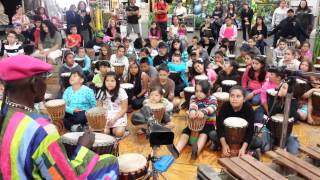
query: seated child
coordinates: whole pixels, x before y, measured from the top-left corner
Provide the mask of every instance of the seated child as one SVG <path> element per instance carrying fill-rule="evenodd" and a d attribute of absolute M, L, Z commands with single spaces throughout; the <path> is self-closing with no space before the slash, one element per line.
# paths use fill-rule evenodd
<path fill-rule="evenodd" d="M 82 41 L 81 36 L 82 35 L 78 34 L 77 26 L 75 25 L 71 25 L 70 28 L 70 33 L 67 37 L 66 42 L 66 47 L 70 49 L 72 50 L 70 51 L 76 52 L 77 52 L 77 51 L 80 46 Z"/>
<path fill-rule="evenodd" d="M 18 43 L 17 34 L 15 31 L 9 31 L 7 35 L 7 41 L 4 45 L 4 55 L 5 57 L 9 57 L 13 56 L 20 55 L 24 54 L 24 50 L 21 43 L 19 41 Z"/>

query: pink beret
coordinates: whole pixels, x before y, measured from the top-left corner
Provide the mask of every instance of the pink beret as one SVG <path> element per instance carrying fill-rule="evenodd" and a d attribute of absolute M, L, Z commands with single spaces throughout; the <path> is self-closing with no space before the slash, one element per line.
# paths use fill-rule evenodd
<path fill-rule="evenodd" d="M 33 57 L 24 55 L 18 55 L 0 60 L 0 79 L 5 80 L 3 81 L 17 80 L 27 78 L 37 74 L 48 72 L 52 70 L 52 66 L 49 64 L 43 61 Z"/>

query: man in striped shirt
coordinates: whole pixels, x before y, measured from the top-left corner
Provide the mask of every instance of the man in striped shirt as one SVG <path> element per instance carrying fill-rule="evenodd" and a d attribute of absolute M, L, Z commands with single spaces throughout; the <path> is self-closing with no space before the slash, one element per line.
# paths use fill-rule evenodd
<path fill-rule="evenodd" d="M 5 57 L 9 57 L 13 56 L 20 55 L 24 54 L 24 52 L 23 48 L 21 44 L 17 42 L 17 35 L 15 31 L 9 31 L 9 33 L 7 35 L 7 40 L 6 45 L 5 43 L 3 47 L 4 49 L 4 55 Z"/>

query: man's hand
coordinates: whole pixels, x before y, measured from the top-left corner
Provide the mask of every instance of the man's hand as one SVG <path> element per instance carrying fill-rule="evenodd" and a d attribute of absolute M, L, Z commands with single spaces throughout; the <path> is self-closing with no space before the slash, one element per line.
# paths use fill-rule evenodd
<path fill-rule="evenodd" d="M 80 136 L 78 140 L 78 144 L 86 147 L 89 149 L 91 148 L 95 140 L 95 134 L 91 132 L 86 132 L 81 136 Z"/>

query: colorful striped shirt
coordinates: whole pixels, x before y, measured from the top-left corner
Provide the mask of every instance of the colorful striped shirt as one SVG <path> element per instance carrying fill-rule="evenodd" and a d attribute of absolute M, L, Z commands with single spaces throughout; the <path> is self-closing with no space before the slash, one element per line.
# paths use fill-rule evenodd
<path fill-rule="evenodd" d="M 189 111 L 194 110 L 199 110 L 203 112 L 207 117 L 208 118 L 206 124 L 216 125 L 216 114 L 217 104 L 217 100 L 215 96 L 210 96 L 200 100 L 194 95 L 192 95 L 190 100 Z"/>
<path fill-rule="evenodd" d="M 47 119 L 38 114 L 34 113 L 15 112 L 12 108 L 5 107 L 6 115 L 2 126 L 0 140 L 1 150 L 0 163 L 1 172 L 0 176 L 4 179 L 8 180 L 13 179 L 99 179 L 117 179 L 117 175 L 119 171 L 117 160 L 117 158 L 109 154 L 100 156 L 83 146 L 78 145 L 70 159 L 67 157 L 66 152 L 56 128 L 53 124 L 49 123 Z"/>

